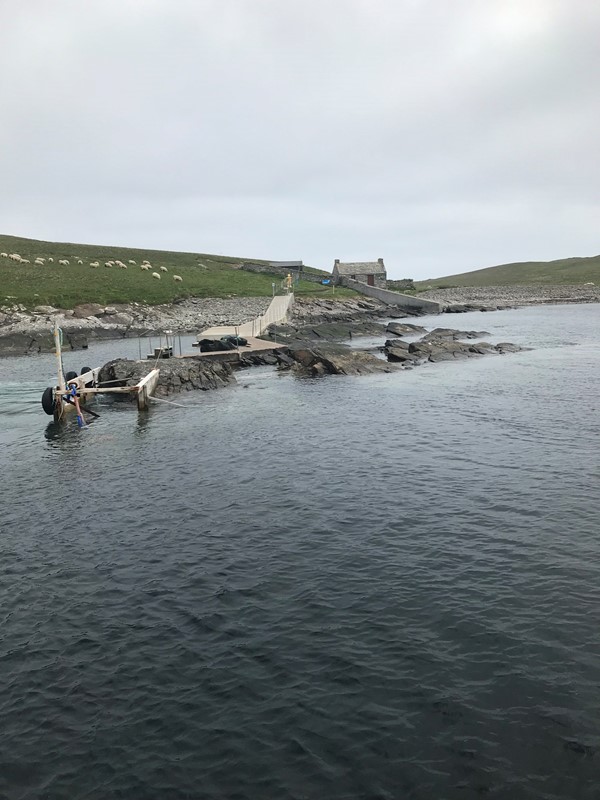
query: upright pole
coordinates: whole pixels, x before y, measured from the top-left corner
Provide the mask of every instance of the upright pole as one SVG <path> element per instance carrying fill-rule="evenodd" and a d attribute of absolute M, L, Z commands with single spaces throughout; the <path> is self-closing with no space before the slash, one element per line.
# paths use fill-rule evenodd
<path fill-rule="evenodd" d="M 56 350 L 57 364 L 57 368 L 58 386 L 61 394 L 64 394 L 66 390 L 62 358 L 62 351 L 60 337 L 60 330 L 57 323 L 55 321 L 54 332 L 54 337 Z"/>

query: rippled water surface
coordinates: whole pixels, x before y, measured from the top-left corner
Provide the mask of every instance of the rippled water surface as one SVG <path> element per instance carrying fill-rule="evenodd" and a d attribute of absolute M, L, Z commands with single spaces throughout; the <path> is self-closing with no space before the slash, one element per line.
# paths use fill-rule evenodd
<path fill-rule="evenodd" d="M 599 306 L 549 307 L 431 319 L 427 323 L 489 330 L 493 341 L 515 341 L 535 348 L 515 355 L 425 366 L 406 373 L 303 381 L 265 367 L 241 373 L 238 387 L 178 397 L 187 408 L 160 405 L 144 418 L 128 407 L 98 405 L 102 417 L 85 429 L 50 425 L 39 404 L 40 392 L 54 380 L 51 356 L 0 360 L 1 525 L 0 546 L 0 798 L 171 800 L 181 798 L 566 798 L 600 797 L 600 381 Z M 66 358 L 67 370 L 137 351 L 137 342 L 104 344 Z"/>

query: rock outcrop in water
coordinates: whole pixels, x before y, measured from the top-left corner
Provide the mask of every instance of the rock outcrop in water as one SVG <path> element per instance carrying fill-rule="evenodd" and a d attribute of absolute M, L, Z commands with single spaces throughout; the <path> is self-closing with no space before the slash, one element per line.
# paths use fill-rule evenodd
<path fill-rule="evenodd" d="M 175 359 L 161 360 L 158 364 L 160 375 L 156 392 L 156 396 L 164 396 L 184 391 L 217 389 L 236 382 L 230 364 L 191 357 L 184 359 Z M 117 359 L 104 364 L 99 375 L 99 383 L 113 386 L 134 386 L 154 367 L 154 361 L 135 361 L 127 359 Z"/>
<path fill-rule="evenodd" d="M 290 344 L 283 353 L 277 354 L 281 369 L 291 368 L 297 375 L 320 376 L 327 374 L 346 375 L 361 375 L 385 372 L 389 372 L 393 369 L 390 364 L 370 353 L 330 343 L 316 344 L 310 342 Z"/>
<path fill-rule="evenodd" d="M 418 365 L 426 361 L 433 362 L 456 360 L 464 359 L 484 355 L 501 354 L 518 352 L 525 348 L 511 343 L 502 343 L 495 345 L 483 341 L 471 342 L 461 341 L 456 335 L 466 332 L 444 330 L 445 336 L 435 335 L 435 331 L 414 342 L 407 343 L 401 340 L 386 340 L 384 350 L 389 361 L 405 364 Z M 476 338 L 468 336 L 464 338 Z"/>

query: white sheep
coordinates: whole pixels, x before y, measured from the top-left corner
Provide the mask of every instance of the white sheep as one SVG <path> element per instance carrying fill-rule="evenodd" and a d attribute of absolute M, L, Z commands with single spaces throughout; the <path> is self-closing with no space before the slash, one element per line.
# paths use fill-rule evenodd
<path fill-rule="evenodd" d="M 54 261 L 53 257 L 49 257 L 48 260 L 51 263 L 55 262 Z"/>
<path fill-rule="evenodd" d="M 177 282 L 182 282 L 182 277 L 178 275 L 173 275 L 173 280 Z"/>
<path fill-rule="evenodd" d="M 90 266 L 95 268 L 100 266 L 98 261 L 93 261 L 95 262 L 90 262 Z"/>
<path fill-rule="evenodd" d="M 152 268 L 148 265 L 144 264 L 143 263 L 140 267 L 141 270 L 146 271 L 150 270 Z"/>
<path fill-rule="evenodd" d="M 104 266 L 107 268 L 111 268 L 112 266 L 112 262 L 108 261 L 104 263 Z"/>
<path fill-rule="evenodd" d="M 82 263 L 83 265 L 83 261 L 81 259 L 77 259 L 77 264 L 81 265 Z"/>
<path fill-rule="evenodd" d="M 5 258 L 9 257 L 8 256 L 6 252 L 2 252 L 1 254 L 0 252 L 0 256 Z"/>
<path fill-rule="evenodd" d="M 64 265 L 69 265 L 70 263 L 71 262 L 67 259 L 60 259 L 58 262 L 59 264 Z"/>
<path fill-rule="evenodd" d="M 142 263 L 146 265 L 151 266 L 150 262 L 146 260 L 145 259 Z"/>
<path fill-rule="evenodd" d="M 30 260 L 28 259 L 21 258 L 20 261 L 21 264 L 29 264 L 30 262 Z"/>
<path fill-rule="evenodd" d="M 21 256 L 17 253 L 13 253 L 8 256 L 9 260 L 10 259 L 17 262 L 21 260 Z"/>
<path fill-rule="evenodd" d="M 152 277 L 159 280 L 161 279 L 161 275 L 159 273 L 155 272 L 153 272 L 152 275 Z"/>
<path fill-rule="evenodd" d="M 136 261 L 131 259 L 129 259 L 128 262 L 131 265 L 136 265 Z"/>
<path fill-rule="evenodd" d="M 163 266 L 161 266 L 160 269 L 161 271 L 167 273 L 165 272 L 169 272 L 168 271 L 167 267 Z"/>

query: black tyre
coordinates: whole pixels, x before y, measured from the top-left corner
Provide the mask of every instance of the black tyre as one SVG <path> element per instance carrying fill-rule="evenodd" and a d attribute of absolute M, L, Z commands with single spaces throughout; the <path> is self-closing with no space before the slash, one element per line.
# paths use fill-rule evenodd
<path fill-rule="evenodd" d="M 65 381 L 68 385 L 68 382 L 78 377 L 77 372 L 73 371 L 70 371 L 66 373 L 65 377 Z"/>
<path fill-rule="evenodd" d="M 80 376 L 83 376 L 84 374 L 92 372 L 91 368 L 86 366 L 87 367 L 83 367 L 80 371 Z M 89 381 L 84 384 L 85 388 L 89 388 L 93 386 L 93 380 Z"/>
<path fill-rule="evenodd" d="M 54 390 L 50 387 L 45 389 L 42 395 L 41 402 L 44 412 L 51 416 L 55 413 L 56 402 L 54 394 Z"/>

